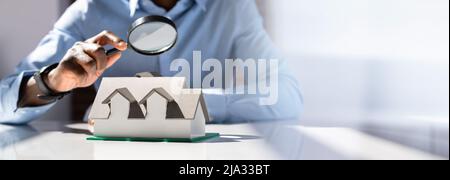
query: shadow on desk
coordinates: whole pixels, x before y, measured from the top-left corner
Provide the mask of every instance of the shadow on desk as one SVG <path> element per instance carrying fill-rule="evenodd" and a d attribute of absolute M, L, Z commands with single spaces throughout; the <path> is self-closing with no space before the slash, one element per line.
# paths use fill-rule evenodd
<path fill-rule="evenodd" d="M 244 135 L 237 135 L 225 134 L 221 134 L 220 138 L 215 139 L 207 142 L 205 143 L 231 143 L 242 142 L 248 140 L 262 139 L 258 136 Z"/>
<path fill-rule="evenodd" d="M 75 134 L 90 135 L 90 131 L 80 128 L 74 128 L 63 126 L 64 125 L 53 126 L 48 123 L 44 122 L 44 125 L 38 126 L 36 127 L 32 125 L 16 126 L 10 125 L 0 124 L 0 149 L 5 149 L 10 146 L 33 138 L 39 136 L 43 132 L 59 131 L 63 133 L 70 134 Z"/>
<path fill-rule="evenodd" d="M 247 140 L 251 140 L 262 139 L 262 137 L 249 135 L 245 135 L 227 134 L 221 134 L 221 135 L 219 138 L 213 139 L 209 141 L 203 142 L 206 143 L 231 143 L 242 142 Z M 92 134 L 90 131 L 82 127 L 76 126 L 66 126 L 62 128 L 61 129 L 63 133 L 71 134 L 79 134 L 91 136 Z"/>
<path fill-rule="evenodd" d="M 32 127 L 30 126 L 17 126 L 1 125 L 0 123 L 0 149 L 6 149 L 7 147 L 15 144 L 32 138 L 38 135 L 39 135 L 38 131 Z"/>
<path fill-rule="evenodd" d="M 62 132 L 66 134 L 77 134 L 91 136 L 92 134 L 89 130 L 81 128 L 71 127 L 66 126 L 60 130 L 62 131 Z"/>

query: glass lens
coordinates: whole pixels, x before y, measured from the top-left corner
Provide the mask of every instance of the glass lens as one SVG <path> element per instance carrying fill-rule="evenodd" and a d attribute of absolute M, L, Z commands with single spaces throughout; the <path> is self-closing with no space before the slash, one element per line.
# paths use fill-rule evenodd
<path fill-rule="evenodd" d="M 175 28 L 168 24 L 161 22 L 150 22 L 141 25 L 135 28 L 130 34 L 129 39 L 129 43 L 135 48 L 141 51 L 152 52 L 158 52 L 165 51 L 175 43 L 177 36 L 177 32 Z"/>

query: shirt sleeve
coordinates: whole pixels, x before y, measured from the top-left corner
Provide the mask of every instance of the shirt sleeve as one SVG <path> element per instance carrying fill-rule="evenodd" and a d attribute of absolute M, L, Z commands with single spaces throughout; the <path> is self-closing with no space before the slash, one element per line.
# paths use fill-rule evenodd
<path fill-rule="evenodd" d="M 225 122 L 260 121 L 283 120 L 295 120 L 299 117 L 303 109 L 303 101 L 299 85 L 296 79 L 290 72 L 287 61 L 280 57 L 269 36 L 264 27 L 262 18 L 258 11 L 256 4 L 253 0 L 240 0 L 236 1 L 237 9 L 233 14 L 237 14 L 234 20 L 235 33 L 232 57 L 237 59 L 246 60 L 251 59 L 256 62 L 258 69 L 263 63 L 267 68 L 262 71 L 257 71 L 257 82 L 251 82 L 249 81 L 244 84 L 246 90 L 245 94 L 230 94 L 220 97 L 216 95 L 216 101 L 220 101 L 224 102 L 223 112 L 214 112 L 222 115 L 215 119 L 216 122 Z M 261 88 L 256 88 L 256 93 L 249 93 L 249 85 L 259 87 L 259 84 L 269 82 L 271 87 L 269 92 L 261 92 Z M 236 80 L 240 77 L 234 77 Z"/>
<path fill-rule="evenodd" d="M 23 108 L 19 108 L 18 104 L 20 97 L 21 86 L 33 75 L 33 73 L 44 67 L 60 61 L 63 57 L 68 49 L 76 42 L 84 39 L 79 30 L 79 24 L 82 20 L 80 8 L 83 4 L 79 3 L 74 3 L 57 22 L 54 27 L 41 41 L 36 49 L 17 66 L 14 73 L 0 81 L 0 123 L 17 125 L 28 123 L 40 117 L 50 109 L 55 103 L 37 107 Z"/>

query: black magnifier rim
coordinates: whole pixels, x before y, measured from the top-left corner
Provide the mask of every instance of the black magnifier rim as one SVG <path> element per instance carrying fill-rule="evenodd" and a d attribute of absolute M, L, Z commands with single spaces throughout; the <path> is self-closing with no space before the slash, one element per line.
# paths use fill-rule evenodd
<path fill-rule="evenodd" d="M 129 43 L 129 46 L 135 51 L 141 54 L 148 55 L 159 55 L 173 48 L 175 45 L 178 39 L 178 31 L 176 26 L 174 22 L 170 19 L 166 17 L 162 16 L 154 15 L 150 15 L 152 16 L 148 16 L 137 19 L 131 26 L 128 32 L 128 42 L 130 42 L 130 37 L 132 32 L 140 26 L 148 23 L 155 22 L 160 22 L 165 23 L 170 25 L 174 28 L 177 33 L 174 41 L 171 45 L 156 51 L 147 51 L 139 49 L 133 46 L 132 43 Z"/>

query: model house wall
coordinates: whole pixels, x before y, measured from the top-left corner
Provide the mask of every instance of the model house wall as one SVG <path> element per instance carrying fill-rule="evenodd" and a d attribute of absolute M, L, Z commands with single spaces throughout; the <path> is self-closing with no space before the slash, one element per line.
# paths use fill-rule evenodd
<path fill-rule="evenodd" d="M 89 118 L 95 121 L 94 131 L 94 135 L 100 137 L 118 137 L 141 138 L 191 138 L 200 137 L 205 135 L 205 123 L 209 120 L 201 89 L 184 89 L 185 78 L 172 78 L 136 77 L 134 78 L 104 78 L 100 87 Z M 136 118 L 136 114 L 144 114 L 144 118 Z"/>

